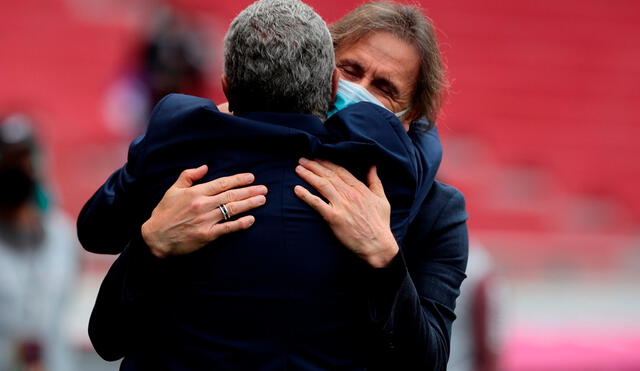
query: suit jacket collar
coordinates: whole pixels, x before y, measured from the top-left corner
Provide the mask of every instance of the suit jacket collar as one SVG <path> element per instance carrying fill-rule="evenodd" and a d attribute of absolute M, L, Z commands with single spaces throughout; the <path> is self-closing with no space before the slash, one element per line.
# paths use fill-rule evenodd
<path fill-rule="evenodd" d="M 247 112 L 236 115 L 241 117 L 255 121 L 261 121 L 276 125 L 283 126 L 307 132 L 310 134 L 318 136 L 326 136 L 328 133 L 322 121 L 313 115 L 291 113 L 269 112 Z"/>

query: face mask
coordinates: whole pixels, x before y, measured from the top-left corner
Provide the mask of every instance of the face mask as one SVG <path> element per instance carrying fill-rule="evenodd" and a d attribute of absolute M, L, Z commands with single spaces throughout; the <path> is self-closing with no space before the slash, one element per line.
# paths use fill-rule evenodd
<path fill-rule="evenodd" d="M 340 78 L 335 101 L 333 105 L 333 109 L 328 112 L 327 117 L 330 117 L 339 111 L 359 102 L 367 102 L 375 104 L 386 109 L 387 109 L 377 98 L 366 89 L 360 85 Z M 394 114 L 399 118 L 409 111 L 410 107 Z"/>

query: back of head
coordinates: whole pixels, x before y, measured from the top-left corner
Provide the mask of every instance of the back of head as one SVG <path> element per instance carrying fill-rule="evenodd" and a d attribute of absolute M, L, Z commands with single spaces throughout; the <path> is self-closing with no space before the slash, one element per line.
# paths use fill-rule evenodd
<path fill-rule="evenodd" d="M 335 64 L 333 46 L 330 34 L 323 19 L 308 6 L 298 0 L 260 0 L 249 6 L 234 19 L 225 38 L 225 73 L 228 83 L 227 95 L 230 110 L 236 113 L 261 111 L 270 112 L 283 112 L 311 114 L 324 120 L 331 101 L 331 79 Z"/>
<path fill-rule="evenodd" d="M 434 27 L 428 18 L 424 16 L 418 7 L 389 1 L 378 1 L 363 4 L 330 26 L 335 49 L 349 47 L 370 34 L 377 32 L 387 32 L 415 48 L 420 56 L 420 68 L 412 105 L 411 118 L 415 120 L 423 116 L 427 117 L 430 123 L 434 124 L 440 107 L 443 93 L 447 86 L 444 67 L 441 57 Z"/>

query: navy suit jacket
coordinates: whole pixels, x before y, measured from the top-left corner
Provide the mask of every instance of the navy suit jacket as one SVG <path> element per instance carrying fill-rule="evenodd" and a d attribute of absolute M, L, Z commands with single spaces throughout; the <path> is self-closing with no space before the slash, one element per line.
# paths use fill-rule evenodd
<path fill-rule="evenodd" d="M 455 265 L 434 273 L 447 279 L 452 286 L 440 288 L 443 303 L 433 302 L 436 317 L 427 312 L 414 283 L 407 279 L 415 254 L 424 260 L 426 251 L 407 249 L 404 243 L 423 232 L 408 229 L 413 220 L 429 218 L 422 213 L 429 197 L 441 153 L 439 143 L 433 133 L 413 131 L 407 135 L 395 117 L 387 111 L 371 104 L 359 104 L 336 115 L 324 125 L 310 115 L 251 113 L 236 117 L 219 113 L 209 100 L 172 94 L 155 108 L 146 135 L 132 144 L 127 165 L 115 173 L 84 207 L 78 222 L 79 237 L 87 250 L 116 253 L 127 239 L 132 241 L 113 267 L 118 279 L 104 282 L 94 313 L 113 310 L 103 292 L 119 293 L 123 309 L 116 334 L 112 322 L 92 320 L 93 332 L 112 330 L 109 339 L 92 336 L 97 349 L 108 359 L 123 355 L 112 346 L 117 341 L 125 356 L 122 369 L 360 369 L 382 364 L 392 359 L 433 362 L 432 348 L 443 354 L 435 354 L 446 364 L 452 310 L 463 274 L 466 255 L 457 252 Z M 252 212 L 257 222 L 249 230 L 229 235 L 190 255 L 162 260 L 153 258 L 139 236 L 139 227 L 183 169 L 207 163 L 210 170 L 205 180 L 246 171 L 256 174 L 256 183 L 269 187 L 268 204 Z M 361 178 L 371 164 L 376 163 L 392 207 L 392 230 L 404 249 L 388 269 L 374 270 L 341 245 L 320 217 L 292 193 L 294 184 L 304 184 L 293 171 L 299 156 L 327 158 L 341 164 Z M 122 229 L 114 228 L 106 238 L 103 222 L 116 220 Z M 464 226 L 464 205 L 455 215 L 457 226 Z M 423 343 L 416 340 L 414 326 L 425 335 Z M 466 229 L 456 237 L 466 241 Z M 434 189 L 449 189 L 437 183 Z"/>

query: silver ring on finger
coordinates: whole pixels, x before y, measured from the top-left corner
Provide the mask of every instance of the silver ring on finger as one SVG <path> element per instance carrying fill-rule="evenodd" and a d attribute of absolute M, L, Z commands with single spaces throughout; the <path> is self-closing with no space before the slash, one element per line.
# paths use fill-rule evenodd
<path fill-rule="evenodd" d="M 218 207 L 222 215 L 223 219 L 223 220 L 227 221 L 228 220 L 231 218 L 230 213 L 226 205 L 224 204 L 223 204 Z"/>

